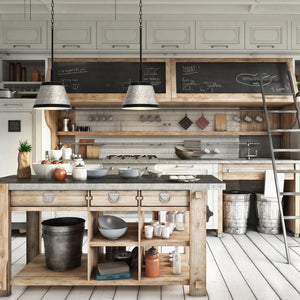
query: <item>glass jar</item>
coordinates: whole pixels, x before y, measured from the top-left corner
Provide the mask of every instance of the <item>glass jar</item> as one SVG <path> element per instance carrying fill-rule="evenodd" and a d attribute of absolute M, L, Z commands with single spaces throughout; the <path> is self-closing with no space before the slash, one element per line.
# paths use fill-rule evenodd
<path fill-rule="evenodd" d="M 185 230 L 185 215 L 183 211 L 179 211 L 176 215 L 176 230 L 181 231 Z"/>
<path fill-rule="evenodd" d="M 176 275 L 180 275 L 181 273 L 181 256 L 179 252 L 179 247 L 177 246 L 176 245 L 175 250 L 173 257 L 173 274 Z"/>

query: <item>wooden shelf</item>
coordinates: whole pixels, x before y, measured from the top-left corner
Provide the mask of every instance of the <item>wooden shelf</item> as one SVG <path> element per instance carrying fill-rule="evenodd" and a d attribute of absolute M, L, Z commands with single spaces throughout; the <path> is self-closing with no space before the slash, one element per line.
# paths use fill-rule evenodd
<path fill-rule="evenodd" d="M 90 246 L 92 247 L 107 246 L 138 246 L 138 223 L 128 223 L 128 228 L 125 234 L 120 238 L 116 240 L 110 240 L 102 236 L 98 229 L 98 231 L 94 233 L 94 236 L 90 242 Z"/>
<path fill-rule="evenodd" d="M 268 134 L 267 131 L 80 131 L 70 132 L 58 131 L 57 134 L 59 136 L 181 136 L 179 135 L 186 136 L 230 136 L 251 135 L 255 135 L 259 136 Z M 283 135 L 283 133 L 276 132 L 271 135 Z"/>
<path fill-rule="evenodd" d="M 143 231 L 141 242 L 141 246 L 149 247 L 154 246 L 189 246 L 189 234 L 187 230 L 183 231 L 178 231 L 174 230 L 169 239 L 166 239 L 154 237 L 151 239 L 146 239 Z"/>

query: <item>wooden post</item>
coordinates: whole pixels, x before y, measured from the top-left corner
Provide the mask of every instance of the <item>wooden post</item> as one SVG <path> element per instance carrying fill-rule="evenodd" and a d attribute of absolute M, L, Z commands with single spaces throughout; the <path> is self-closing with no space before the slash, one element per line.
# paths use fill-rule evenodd
<path fill-rule="evenodd" d="M 206 203 L 207 191 L 190 191 L 190 198 L 190 238 L 189 268 L 190 280 L 190 296 L 202 296 L 206 295 Z"/>
<path fill-rule="evenodd" d="M 26 247 L 26 259 L 28 264 L 35 257 L 40 254 L 41 250 L 41 230 L 40 232 L 41 225 L 41 221 L 40 214 L 42 214 L 38 211 L 36 212 L 32 212 L 28 211 L 26 215 L 27 220 L 26 223 L 26 236 L 27 240 Z"/>
<path fill-rule="evenodd" d="M 220 236 L 223 234 L 223 192 L 224 191 L 220 190 L 218 192 L 218 226 L 217 235 Z M 219 164 L 218 167 L 218 179 L 222 181 L 223 181 L 222 174 L 223 165 L 221 164 Z"/>
<path fill-rule="evenodd" d="M 11 274 L 11 218 L 9 198 L 8 185 L 6 184 L 0 184 L 0 244 L 0 296 L 7 296 L 11 295 L 11 288 L 10 284 Z"/>

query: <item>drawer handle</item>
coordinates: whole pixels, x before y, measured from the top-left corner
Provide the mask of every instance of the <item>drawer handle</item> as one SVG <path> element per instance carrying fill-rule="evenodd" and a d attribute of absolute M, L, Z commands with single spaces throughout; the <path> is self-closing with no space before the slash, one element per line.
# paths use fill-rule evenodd
<path fill-rule="evenodd" d="M 228 45 L 224 45 L 218 44 L 220 45 L 211 45 L 211 48 L 229 48 L 229 46 Z"/>
<path fill-rule="evenodd" d="M 112 45 L 112 48 L 115 48 L 113 49 L 118 48 L 127 48 L 127 49 L 131 47 L 128 45 L 124 45 L 118 44 L 120 45 Z"/>
<path fill-rule="evenodd" d="M 30 48 L 31 46 L 32 45 L 24 44 L 16 44 L 12 46 L 14 47 L 12 48 Z"/>
<path fill-rule="evenodd" d="M 61 46 L 63 47 L 61 48 L 80 48 L 80 45 L 70 44 L 65 44 Z"/>
<path fill-rule="evenodd" d="M 179 47 L 179 45 L 165 44 L 166 45 L 161 45 L 161 48 L 173 48 L 178 49 Z"/>
<path fill-rule="evenodd" d="M 169 202 L 171 198 L 171 194 L 169 193 L 160 193 L 159 196 L 159 200 L 161 203 L 165 203 Z"/>
<path fill-rule="evenodd" d="M 119 193 L 108 193 L 108 201 L 111 203 L 117 203 L 119 201 L 120 195 Z"/>
<path fill-rule="evenodd" d="M 265 44 L 263 45 L 262 43 L 261 45 L 257 45 L 257 48 L 275 48 L 275 46 L 273 45 L 269 45 Z"/>
<path fill-rule="evenodd" d="M 52 193 L 43 193 L 43 201 L 46 203 L 50 203 L 54 201 L 54 199 L 55 195 Z"/>

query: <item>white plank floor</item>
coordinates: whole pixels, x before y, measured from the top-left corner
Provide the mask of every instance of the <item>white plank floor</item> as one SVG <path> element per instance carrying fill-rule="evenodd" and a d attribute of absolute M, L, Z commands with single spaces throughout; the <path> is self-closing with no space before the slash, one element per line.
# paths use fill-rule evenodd
<path fill-rule="evenodd" d="M 197 299 L 224 300 L 230 299 L 239 300 L 257 299 L 266 300 L 280 299 L 300 300 L 300 248 L 293 248 L 291 252 L 292 264 L 286 264 L 284 247 L 282 235 L 266 235 L 249 230 L 245 235 L 236 235 L 224 234 L 222 238 L 208 235 L 207 242 L 207 297 L 189 297 L 189 286 L 138 287 L 22 287 L 18 286 L 12 288 L 12 295 L 1 299 L 36 300 L 59 300 L 63 299 L 74 300 L 185 300 Z M 13 236 L 12 241 L 12 271 L 14 276 L 25 264 L 25 253 L 26 245 L 24 236 Z M 300 245 L 300 238 L 288 237 L 291 243 Z M 84 253 L 87 247 L 85 238 Z"/>

